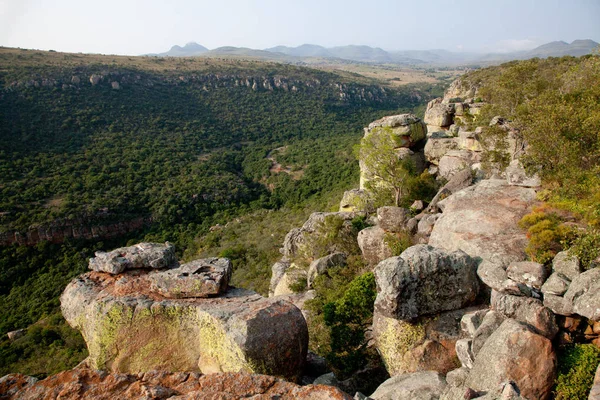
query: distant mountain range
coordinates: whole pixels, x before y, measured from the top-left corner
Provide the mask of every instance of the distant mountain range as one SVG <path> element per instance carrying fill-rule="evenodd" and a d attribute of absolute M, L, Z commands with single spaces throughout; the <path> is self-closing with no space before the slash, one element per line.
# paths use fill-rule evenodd
<path fill-rule="evenodd" d="M 147 55 L 154 56 L 187 57 L 192 56 L 229 56 L 252 57 L 271 60 L 309 62 L 321 59 L 371 63 L 380 64 L 455 64 L 486 63 L 540 57 L 580 56 L 591 53 L 600 44 L 592 40 L 576 40 L 569 44 L 563 41 L 550 42 L 528 51 L 504 53 L 473 53 L 453 52 L 439 49 L 431 50 L 386 51 L 380 48 L 375 48 L 367 46 L 352 45 L 327 48 L 318 45 L 306 44 L 297 47 L 279 46 L 262 50 L 239 47 L 226 46 L 210 50 L 203 46 L 193 42 L 182 47 L 176 45 L 166 52 Z"/>

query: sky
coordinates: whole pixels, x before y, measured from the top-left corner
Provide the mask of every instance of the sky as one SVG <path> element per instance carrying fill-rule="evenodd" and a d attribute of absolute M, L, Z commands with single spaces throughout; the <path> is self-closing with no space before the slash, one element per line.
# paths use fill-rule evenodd
<path fill-rule="evenodd" d="M 222 46 L 232 46 L 262 49 L 279 45 L 296 46 L 307 43 L 329 47 L 353 44 L 380 47 L 386 50 L 411 50 L 444 49 L 452 51 L 503 52 L 530 49 L 550 41 L 561 40 L 592 39 L 600 43 L 600 0 L 368 0 L 195 0 L 0 0 L 0 46 L 73 52 L 135 55 L 167 51 L 171 46 L 197 42 L 211 49 Z"/>

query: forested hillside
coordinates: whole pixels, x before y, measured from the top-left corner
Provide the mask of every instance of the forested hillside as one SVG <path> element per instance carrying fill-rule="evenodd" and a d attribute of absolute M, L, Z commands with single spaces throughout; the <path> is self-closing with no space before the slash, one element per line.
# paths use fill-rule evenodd
<path fill-rule="evenodd" d="M 66 327 L 58 311 L 58 297 L 69 279 L 85 270 L 87 259 L 94 250 L 112 248 L 140 239 L 174 242 L 182 254 L 196 236 L 209 232 L 210 227 L 249 214 L 256 215 L 283 207 L 287 210 L 322 205 L 328 194 L 345 189 L 358 180 L 358 169 L 352 151 L 367 123 L 384 115 L 414 110 L 441 92 L 442 85 L 416 85 L 393 89 L 360 76 L 342 75 L 279 64 L 244 61 L 103 56 L 0 49 L 0 240 L 3 244 L 0 265 L 0 336 L 44 318 L 15 345 L 3 340 L 0 349 L 0 374 L 9 371 L 43 375 L 69 366 L 83 357 L 82 340 Z M 288 228 L 284 213 L 272 214 L 282 233 Z M 260 251 L 254 263 L 268 268 L 268 254 Z M 239 275 L 242 286 L 245 273 Z"/>

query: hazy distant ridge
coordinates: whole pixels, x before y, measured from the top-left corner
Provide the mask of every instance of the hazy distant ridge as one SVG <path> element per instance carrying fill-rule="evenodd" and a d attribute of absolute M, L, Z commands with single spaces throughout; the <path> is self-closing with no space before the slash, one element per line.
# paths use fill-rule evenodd
<path fill-rule="evenodd" d="M 210 50 L 203 46 L 193 42 L 189 43 L 182 47 L 176 45 L 166 52 L 148 55 L 153 56 L 163 56 L 180 57 L 206 55 L 229 55 L 264 58 L 273 60 L 291 58 L 316 58 L 339 59 L 360 62 L 383 64 L 389 63 L 412 64 L 432 63 L 437 64 L 453 64 L 502 61 L 540 57 L 580 56 L 591 53 L 600 44 L 590 39 L 576 40 L 569 44 L 563 41 L 550 42 L 528 51 L 504 53 L 492 52 L 487 54 L 477 53 L 461 53 L 438 49 L 432 50 L 421 50 L 389 51 L 362 45 L 351 45 L 328 48 L 312 44 L 304 44 L 296 47 L 278 46 L 262 50 L 227 46 Z"/>

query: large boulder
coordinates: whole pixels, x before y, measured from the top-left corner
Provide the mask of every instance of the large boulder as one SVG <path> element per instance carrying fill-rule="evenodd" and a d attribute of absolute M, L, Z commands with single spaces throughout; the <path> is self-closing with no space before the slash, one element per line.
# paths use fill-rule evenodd
<path fill-rule="evenodd" d="M 292 264 L 288 261 L 283 259 L 274 263 L 271 269 L 272 271 L 269 288 L 269 297 L 273 297 L 276 289 L 279 283 L 284 276 L 286 271 Z"/>
<path fill-rule="evenodd" d="M 233 372 L 264 373 L 294 380 L 299 377 L 306 356 L 308 337 L 306 322 L 299 309 L 290 303 L 277 299 L 266 299 L 253 292 L 241 289 L 232 289 L 213 298 L 169 298 L 151 289 L 154 275 L 161 274 L 161 271 L 132 270 L 117 276 L 98 272 L 90 272 L 72 280 L 61 296 L 61 307 L 64 317 L 71 326 L 80 330 L 88 346 L 90 366 L 95 369 L 104 369 L 116 372 L 137 373 L 155 369 L 170 371 Z"/>
<path fill-rule="evenodd" d="M 304 269 L 299 267 L 292 263 L 289 268 L 287 268 L 285 272 L 275 287 L 272 297 L 275 297 L 285 295 L 292 295 L 306 288 L 305 282 L 307 281 L 307 271 Z"/>
<path fill-rule="evenodd" d="M 526 255 L 524 250 L 528 241 L 525 233 L 518 228 L 518 222 L 524 215 L 528 213 L 536 198 L 535 190 L 517 186 L 509 186 L 505 180 L 483 180 L 477 184 L 464 189 L 439 202 L 438 206 L 443 210 L 442 216 L 436 223 L 430 237 L 429 244 L 433 246 L 451 251 L 461 250 L 473 257 L 478 257 L 506 268 L 510 262 L 524 260 Z"/>
<path fill-rule="evenodd" d="M 564 296 L 566 301 L 573 305 L 573 312 L 594 321 L 600 321 L 600 268 L 594 268 L 578 275 L 574 278 Z"/>
<path fill-rule="evenodd" d="M 359 232 L 357 237 L 357 241 L 362 254 L 363 258 L 368 265 L 375 265 L 393 255 L 392 250 L 386 242 L 386 233 L 380 226 L 374 226 L 363 229 Z"/>
<path fill-rule="evenodd" d="M 416 245 L 407 249 L 398 257 L 392 257 L 383 261 L 376 266 L 375 273 L 378 291 L 374 309 L 379 313 L 388 317 L 404 320 L 410 320 L 422 315 L 427 315 L 465 307 L 475 299 L 479 290 L 479 282 L 476 274 L 477 264 L 475 260 L 462 251 L 449 252 L 426 245 Z"/>
<path fill-rule="evenodd" d="M 446 381 L 443 376 L 434 371 L 419 372 L 404 374 L 392 377 L 379 386 L 375 392 L 368 397 L 374 400 L 437 400 L 446 386 Z"/>
<path fill-rule="evenodd" d="M 435 165 L 439 165 L 440 159 L 450 151 L 458 149 L 458 144 L 454 138 L 444 137 L 430 137 L 427 142 L 424 148 L 424 154 L 427 161 Z"/>
<path fill-rule="evenodd" d="M 379 227 L 388 232 L 402 232 L 406 230 L 406 226 L 408 221 L 411 217 L 411 211 L 405 208 L 389 206 L 385 206 L 377 209 L 377 219 Z"/>
<path fill-rule="evenodd" d="M 441 157 L 438 164 L 438 174 L 443 178 L 450 179 L 457 173 L 465 169 L 470 169 L 471 165 L 480 162 L 480 158 L 478 154 L 467 150 L 451 150 Z"/>
<path fill-rule="evenodd" d="M 588 400 L 600 400 L 600 365 L 599 365 L 596 371 L 592 387 L 589 395 Z"/>
<path fill-rule="evenodd" d="M 323 274 L 330 268 L 337 266 L 346 266 L 346 254 L 338 252 L 339 253 L 334 253 L 316 260 L 311 263 L 308 270 L 307 277 L 307 285 L 310 289 L 317 276 Z"/>
<path fill-rule="evenodd" d="M 72 370 L 64 371 L 41 381 L 20 385 L 20 381 L 16 375 L 7 375 L 10 385 L 0 385 L 0 393 L 10 393 L 15 400 L 51 399 L 74 400 L 85 399 L 106 400 L 119 399 L 123 400 L 154 399 L 223 399 L 230 400 L 243 398 L 292 400 L 296 399 L 315 400 L 352 400 L 350 396 L 335 387 L 314 385 L 300 386 L 272 376 L 243 373 L 221 373 L 202 375 L 196 372 L 176 372 L 154 371 L 138 374 L 109 373 L 92 369 L 82 365 Z"/>
<path fill-rule="evenodd" d="M 507 319 L 500 326 L 487 340 L 475 358 L 474 365 L 465 383 L 467 387 L 477 390 L 495 390 L 503 383 L 509 381 L 515 382 L 524 398 L 544 400 L 550 398 L 556 374 L 557 360 L 550 340 L 533 332 L 523 324 L 511 319 Z"/>
<path fill-rule="evenodd" d="M 343 193 L 342 199 L 340 202 L 339 212 L 366 212 L 370 211 L 372 201 L 369 195 L 366 191 L 358 189 L 352 189 Z"/>
<path fill-rule="evenodd" d="M 424 118 L 424 122 L 428 125 L 439 127 L 448 127 L 453 124 L 454 114 L 455 113 L 454 104 L 441 103 L 443 99 L 439 98 L 433 100 L 428 103 Z"/>
<path fill-rule="evenodd" d="M 94 257 L 89 260 L 89 269 L 94 271 L 111 273 L 112 274 L 119 274 L 126 270 L 145 268 L 159 269 L 172 267 L 177 264 L 174 246 L 168 243 L 163 244 L 153 243 L 140 243 L 133 246 L 119 248 L 108 252 L 104 252 L 100 251 L 96 252 Z"/>
<path fill-rule="evenodd" d="M 412 114 L 401 114 L 399 115 L 387 116 L 373 122 L 365 129 L 365 136 L 373 134 L 389 133 L 396 139 L 397 147 L 404 147 L 409 148 L 426 137 L 426 126 L 421 120 L 421 119 Z"/>

